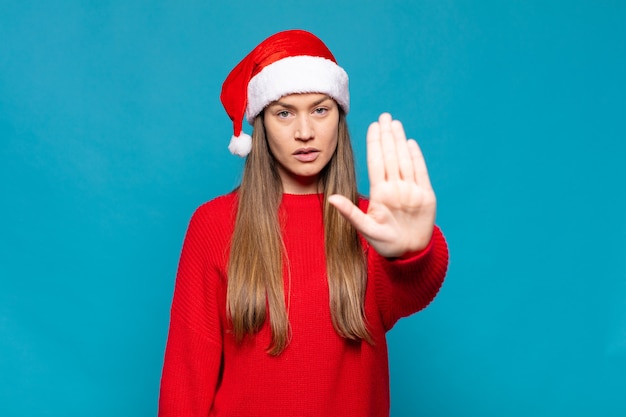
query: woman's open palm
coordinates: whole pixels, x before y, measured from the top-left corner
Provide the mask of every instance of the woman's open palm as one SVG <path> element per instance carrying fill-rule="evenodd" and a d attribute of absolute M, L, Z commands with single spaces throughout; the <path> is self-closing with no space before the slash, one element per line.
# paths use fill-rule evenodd
<path fill-rule="evenodd" d="M 367 134 L 367 160 L 370 183 L 369 208 L 365 214 L 349 200 L 343 196 L 335 195 L 329 197 L 329 202 L 335 206 L 343 216 L 347 218 L 379 254 L 386 257 L 406 257 L 425 248 L 431 240 L 436 214 L 436 198 L 432 188 L 423 155 L 416 141 L 412 139 L 407 140 L 402 124 L 387 113 L 383 113 L 378 120 L 370 125 Z"/>

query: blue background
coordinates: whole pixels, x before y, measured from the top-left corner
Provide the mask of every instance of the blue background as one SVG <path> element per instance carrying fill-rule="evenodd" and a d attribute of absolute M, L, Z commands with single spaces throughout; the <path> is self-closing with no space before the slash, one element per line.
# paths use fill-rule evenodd
<path fill-rule="evenodd" d="M 390 111 L 423 146 L 439 202 L 438 220 L 448 239 L 452 257 L 447 281 L 435 302 L 426 311 L 400 322 L 389 334 L 393 416 L 626 416 L 626 199 L 624 194 L 626 137 L 626 7 L 624 1 L 318 1 L 314 2 L 110 1 L 67 1 L 1 1 L 0 27 L 0 416 L 154 416 L 174 279 L 183 236 L 190 216 L 197 205 L 238 185 L 242 162 L 225 148 L 233 129 L 219 102 L 221 83 L 232 67 L 261 40 L 280 29 L 301 28 L 313 31 L 327 43 L 351 78 L 352 108 L 349 120 L 357 154 L 361 191 L 367 195 L 364 137 L 367 126 L 381 111 Z"/>

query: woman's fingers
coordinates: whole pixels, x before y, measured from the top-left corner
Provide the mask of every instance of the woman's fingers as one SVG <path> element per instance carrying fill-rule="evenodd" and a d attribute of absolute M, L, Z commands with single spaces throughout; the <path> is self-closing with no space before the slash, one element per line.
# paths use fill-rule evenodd
<path fill-rule="evenodd" d="M 378 122 L 374 122 L 369 126 L 367 134 L 367 161 L 369 177 L 371 186 L 373 186 L 384 181 L 386 177 L 385 172 L 385 167 L 381 149 L 380 126 Z"/>
<path fill-rule="evenodd" d="M 393 120 L 391 123 L 391 127 L 395 143 L 396 155 L 398 162 L 397 164 L 399 172 L 399 177 L 403 180 L 410 182 L 415 182 L 415 170 L 413 164 L 413 160 L 408 145 L 405 133 L 401 122 L 397 120 Z"/>
<path fill-rule="evenodd" d="M 407 144 L 414 171 L 415 179 L 418 185 L 426 189 L 432 189 L 427 168 L 423 154 L 419 146 L 415 140 L 410 139 Z"/>
<path fill-rule="evenodd" d="M 347 198 L 341 195 L 335 194 L 328 197 L 328 201 L 361 233 L 366 236 L 371 233 L 372 222 L 370 218 L 364 213 Z"/>
<path fill-rule="evenodd" d="M 382 159 L 384 163 L 386 181 L 394 181 L 400 179 L 397 149 L 396 148 L 396 142 L 394 138 L 394 133 L 392 130 L 392 116 L 388 113 L 384 113 L 379 116 L 380 136 L 380 145 L 382 153 Z"/>
<path fill-rule="evenodd" d="M 416 168 L 414 165 L 414 150 L 410 149 L 401 121 L 393 120 L 389 113 L 382 113 L 377 122 L 372 123 L 369 127 L 367 135 L 368 167 L 371 185 L 384 181 L 393 181 L 402 180 L 412 182 L 416 182 Z"/>

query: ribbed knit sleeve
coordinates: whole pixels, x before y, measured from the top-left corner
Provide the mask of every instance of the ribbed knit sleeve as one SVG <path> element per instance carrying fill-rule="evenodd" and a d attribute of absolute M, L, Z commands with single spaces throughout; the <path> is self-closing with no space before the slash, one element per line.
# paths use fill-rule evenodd
<path fill-rule="evenodd" d="M 400 318 L 410 315 L 426 307 L 434 299 L 442 285 L 448 267 L 448 247 L 441 230 L 435 225 L 429 246 L 412 258 L 390 260 L 379 255 L 370 247 L 368 257 L 369 279 L 374 279 L 377 302 L 386 331 L 390 330 Z"/>
<path fill-rule="evenodd" d="M 159 402 L 159 417 L 207 416 L 212 405 L 220 370 L 222 351 L 222 329 L 219 310 L 224 308 L 220 295 L 223 290 L 223 273 L 220 268 L 224 261 L 227 234 L 219 218 L 214 218 L 214 204 L 208 203 L 197 210 L 191 219 L 184 242 L 179 264 L 171 310 L 170 327 L 166 347 Z"/>

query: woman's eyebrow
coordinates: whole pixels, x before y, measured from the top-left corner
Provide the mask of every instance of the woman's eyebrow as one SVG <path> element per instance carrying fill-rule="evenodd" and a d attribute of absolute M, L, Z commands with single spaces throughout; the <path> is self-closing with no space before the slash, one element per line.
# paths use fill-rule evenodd
<path fill-rule="evenodd" d="M 291 109 L 295 108 L 296 107 L 292 105 L 284 102 L 278 101 L 274 101 L 267 106 L 279 106 Z"/>
<path fill-rule="evenodd" d="M 267 107 L 276 105 L 284 107 L 288 109 L 294 109 L 295 107 L 294 105 L 287 103 L 279 101 L 275 101 L 267 105 L 269 106 Z M 322 103 L 327 100 L 332 99 L 327 95 L 312 103 L 310 107 L 314 107 Z"/>
<path fill-rule="evenodd" d="M 312 104 L 312 107 L 316 106 L 324 102 L 325 101 L 330 99 L 330 96 L 327 95 L 325 96 L 319 100 L 318 100 Z"/>

